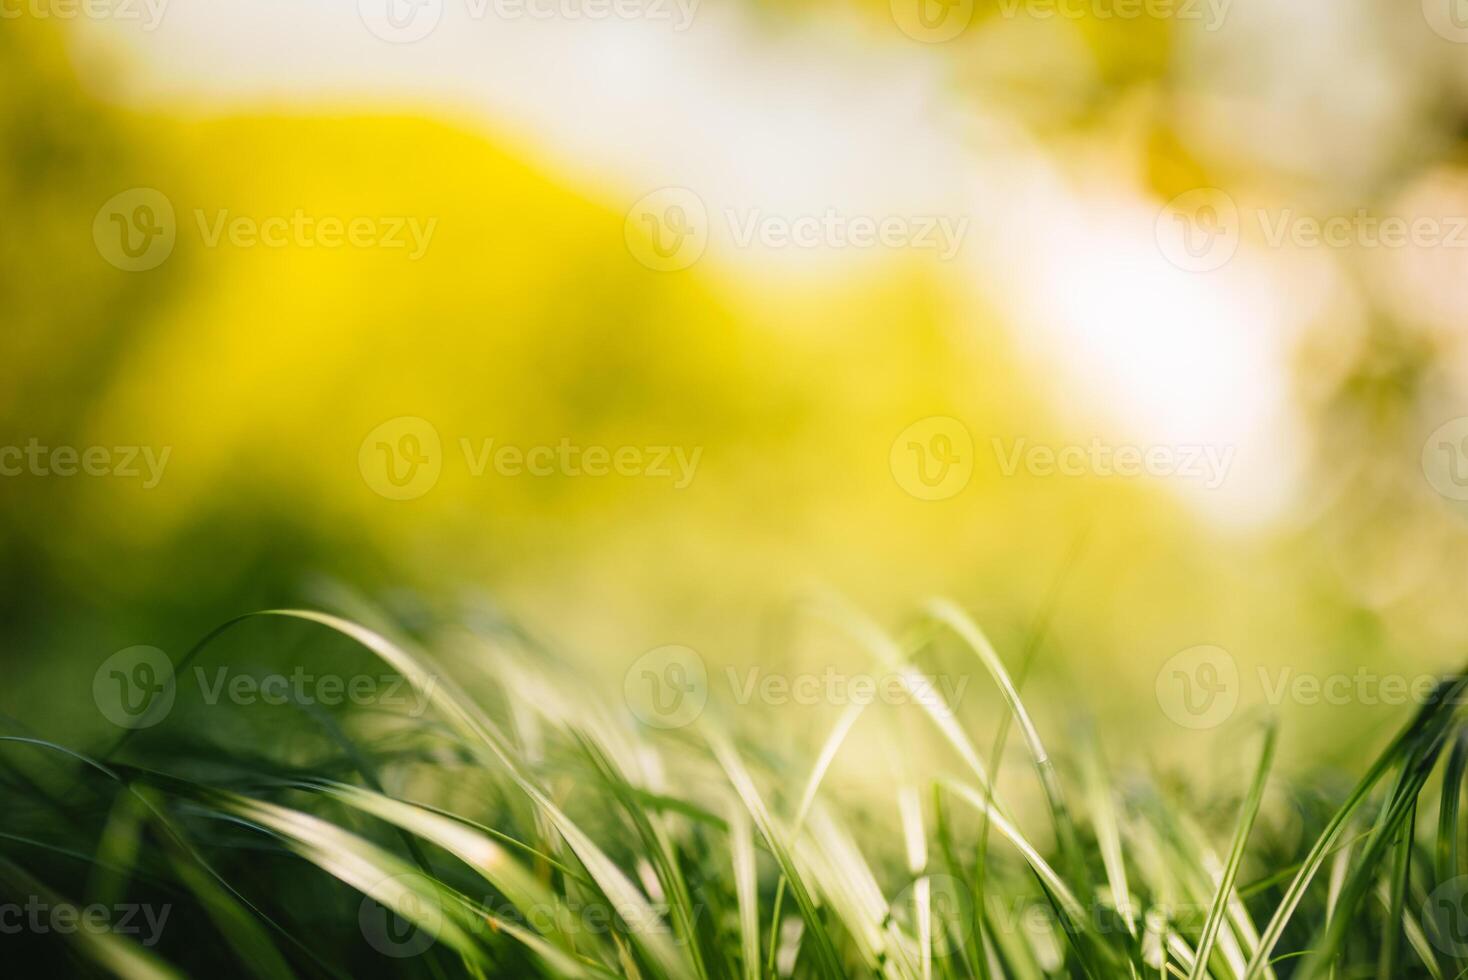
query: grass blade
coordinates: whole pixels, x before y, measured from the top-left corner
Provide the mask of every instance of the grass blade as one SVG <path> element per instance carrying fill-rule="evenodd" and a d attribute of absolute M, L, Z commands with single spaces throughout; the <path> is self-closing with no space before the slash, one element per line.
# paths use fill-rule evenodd
<path fill-rule="evenodd" d="M 1195 964 L 1189 980 L 1203 980 L 1216 938 L 1233 894 L 1233 888 L 1249 837 L 1260 808 L 1275 750 L 1277 727 L 1274 719 L 1265 722 L 1262 749 L 1252 782 L 1243 803 L 1227 861 L 1197 946 Z"/>

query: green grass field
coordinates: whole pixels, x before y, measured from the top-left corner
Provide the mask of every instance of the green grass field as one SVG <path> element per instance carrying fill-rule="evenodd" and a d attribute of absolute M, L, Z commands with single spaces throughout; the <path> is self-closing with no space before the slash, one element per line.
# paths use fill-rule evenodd
<path fill-rule="evenodd" d="M 895 677 L 913 678 L 938 633 L 959 638 L 976 679 L 992 685 L 1006 709 L 997 740 L 980 742 L 931 691 L 905 705 L 943 746 L 933 779 L 896 780 L 886 798 L 845 799 L 824 780 L 865 712 L 859 704 L 842 709 L 821 744 L 798 749 L 759 738 L 759 723 L 735 725 L 709 711 L 690 725 L 644 725 L 510 630 L 495 636 L 480 657 L 319 612 L 275 611 L 225 625 L 172 666 L 180 680 L 232 634 L 266 620 L 297 641 L 295 658 L 372 657 L 366 676 L 402 683 L 398 698 L 343 698 L 340 711 L 287 693 L 271 705 L 269 750 L 217 719 L 229 706 L 178 707 L 156 728 L 147 715 L 159 702 L 130 704 L 136 723 L 110 746 L 64 746 L 30 734 L 5 734 L 0 752 L 7 812 L 0 844 L 5 944 L 69 974 L 318 976 L 735 978 L 880 976 L 893 978 L 1186 977 L 1459 977 L 1468 965 L 1460 796 L 1468 758 L 1468 731 L 1458 712 L 1468 677 L 1448 677 L 1376 758 L 1338 792 L 1272 785 L 1271 762 L 1284 732 L 1262 715 L 1237 721 L 1216 744 L 1245 761 L 1196 757 L 1189 767 L 1245 772 L 1235 792 L 1202 805 L 1173 779 L 1156 781 L 1129 759 L 1102 761 L 1104 735 L 1057 740 L 1035 727 L 1018 684 L 1030 664 L 1007 662 L 957 606 L 936 601 L 896 639 L 847 609 L 825 610 L 832 626 Z M 1017 811 L 996 789 L 1006 736 L 1029 760 L 1037 804 Z M 1292 800 L 1303 826 L 1290 834 L 1264 802 L 1267 789 Z"/>

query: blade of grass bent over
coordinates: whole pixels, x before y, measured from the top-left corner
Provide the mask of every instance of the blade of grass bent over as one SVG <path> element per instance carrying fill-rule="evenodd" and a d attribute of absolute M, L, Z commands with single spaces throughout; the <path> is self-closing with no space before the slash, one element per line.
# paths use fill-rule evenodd
<path fill-rule="evenodd" d="M 985 634 L 962 609 L 946 599 L 932 599 L 924 607 L 933 620 L 946 626 L 959 636 L 985 667 L 1004 699 L 1019 728 L 1033 761 L 1050 808 L 1063 858 L 1076 886 L 1089 895 L 1088 872 L 1079 845 L 1075 826 L 1067 807 L 1054 764 L 1006 669 Z"/>
<path fill-rule="evenodd" d="M 471 699 L 447 676 L 430 668 L 426 657 L 409 651 L 372 630 L 330 614 L 307 610 L 275 609 L 240 616 L 213 630 L 188 653 L 180 667 L 228 628 L 255 617 L 281 617 L 319 624 L 354 640 L 394 668 L 465 737 L 468 748 L 484 759 L 503 768 L 507 775 L 556 828 L 629 929 L 635 943 L 666 976 L 683 976 L 692 965 L 677 951 L 647 899 L 595 842 L 522 772 L 508 740 Z M 113 748 L 114 753 L 122 745 L 126 735 Z"/>

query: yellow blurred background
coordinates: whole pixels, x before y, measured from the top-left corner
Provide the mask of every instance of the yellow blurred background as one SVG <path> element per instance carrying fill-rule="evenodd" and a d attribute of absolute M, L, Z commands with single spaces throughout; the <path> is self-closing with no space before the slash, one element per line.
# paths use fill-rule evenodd
<path fill-rule="evenodd" d="M 1468 241 L 1387 247 L 1277 239 L 1273 227 L 1300 214 L 1427 217 L 1450 229 L 1468 210 L 1468 49 L 1428 4 L 1223 2 L 1130 19 L 1099 2 L 1043 17 L 1044 4 L 1006 0 L 936 7 L 959 33 L 939 39 L 899 0 L 889 4 L 713 2 L 642 17 L 505 17 L 443 2 L 427 35 L 409 40 L 371 4 L 170 0 L 154 24 L 141 3 L 69 18 L 58 4 L 11 5 L 0 25 L 0 310 L 0 444 L 151 449 L 159 478 L 21 473 L 0 479 L 6 714 L 53 737 L 95 726 L 84 702 L 93 670 L 110 652 L 144 642 L 177 653 L 228 616 L 266 606 L 313 604 L 345 585 L 412 626 L 486 605 L 576 658 L 614 697 L 626 666 L 651 647 L 685 643 L 714 664 L 822 664 L 790 621 L 791 597 L 830 587 L 893 628 L 927 595 L 946 594 L 970 609 L 1013 662 L 1044 624 L 1030 690 L 1044 716 L 1101 715 L 1117 738 L 1164 757 L 1215 732 L 1180 729 L 1158 705 L 1158 673 L 1179 650 L 1216 644 L 1239 664 L 1241 705 L 1269 703 L 1261 671 L 1419 674 L 1459 666 L 1468 618 L 1468 510 L 1429 459 L 1467 432 L 1441 428 L 1468 414 Z M 1216 188 L 1241 215 L 1236 253 L 1217 268 L 1184 268 L 1169 250 L 1170 200 Z M 1353 755 L 1339 731 L 1374 737 L 1400 721 L 1402 706 L 1283 702 L 1295 753 Z M 623 449 L 628 472 L 476 466 L 490 446 Z M 1125 476 L 1093 461 L 1068 474 L 1017 451 L 1094 446 L 1160 448 L 1163 473 Z M 895 221 L 899 245 L 858 246 L 830 231 L 824 216 Z M 377 464 L 410 467 L 416 451 L 435 474 L 403 499 Z M 691 262 L 660 248 L 687 220 L 707 239 Z M 962 475 L 940 490 L 916 471 L 952 452 Z M 821 217 L 816 245 L 782 244 L 779 226 Z M 960 235 L 951 254 L 916 237 L 945 223 Z M 333 244 L 325 220 L 359 224 L 360 243 Z M 167 222 L 172 251 L 148 254 L 152 218 Z M 1216 478 L 1190 469 L 1205 457 L 1227 462 Z"/>

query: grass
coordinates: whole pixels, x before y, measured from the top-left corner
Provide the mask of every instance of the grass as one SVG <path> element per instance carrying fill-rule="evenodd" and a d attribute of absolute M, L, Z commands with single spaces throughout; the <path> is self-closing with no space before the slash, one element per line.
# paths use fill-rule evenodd
<path fill-rule="evenodd" d="M 22 730 L 0 736 L 0 925 L 7 947 L 57 970 L 125 976 L 737 978 L 882 976 L 896 980 L 1033 978 L 1455 978 L 1468 975 L 1468 916 L 1459 796 L 1468 767 L 1468 730 L 1458 712 L 1468 678 L 1448 677 L 1344 794 L 1270 784 L 1279 731 L 1270 719 L 1251 719 L 1227 741 L 1250 760 L 1234 794 L 1204 806 L 1133 770 L 1112 771 L 1094 734 L 1048 744 L 1021 695 L 1029 650 L 1014 675 L 979 627 L 956 605 L 934 601 L 899 639 L 847 609 L 827 609 L 829 621 L 884 669 L 915 683 L 920 659 L 940 637 L 960 644 L 976 675 L 990 679 L 1006 716 L 990 744 L 980 744 L 950 705 L 914 683 L 909 711 L 946 746 L 937 779 L 899 774 L 886 799 L 846 799 L 825 779 L 864 719 L 860 705 L 830 711 L 830 729 L 808 756 L 706 716 L 690 727 L 660 732 L 588 697 L 577 678 L 509 632 L 463 656 L 459 643 L 424 644 L 379 622 L 371 627 L 319 612 L 273 611 L 225 624 L 174 665 L 180 677 L 231 632 L 268 619 L 306 645 L 293 658 L 348 641 L 415 690 L 421 713 L 360 706 L 335 712 L 298 699 L 270 710 L 262 739 L 235 741 L 216 704 L 125 735 L 90 754 Z M 1036 806 L 1020 806 L 997 789 L 1009 731 L 1031 764 Z M 1264 807 L 1267 788 L 1292 798 L 1306 832 L 1286 835 Z"/>

